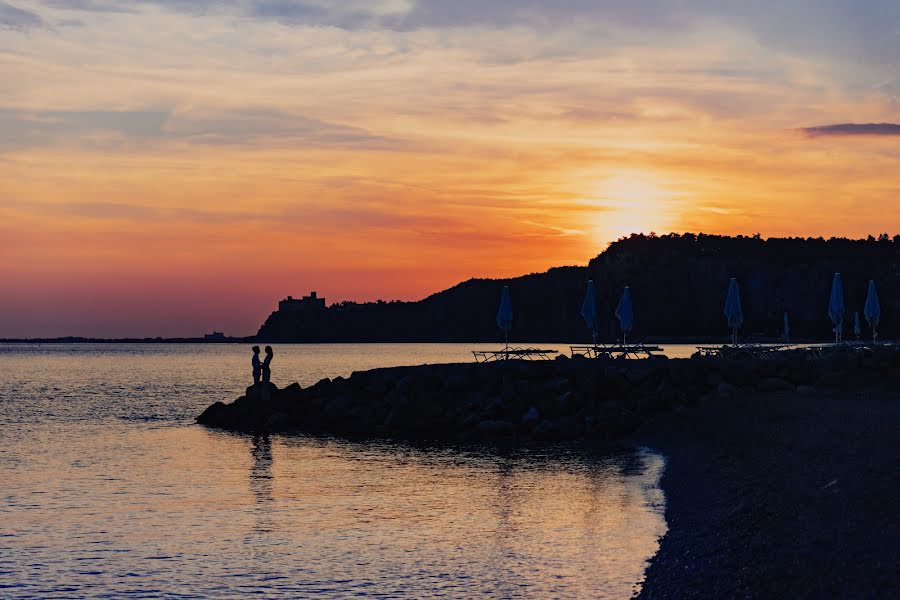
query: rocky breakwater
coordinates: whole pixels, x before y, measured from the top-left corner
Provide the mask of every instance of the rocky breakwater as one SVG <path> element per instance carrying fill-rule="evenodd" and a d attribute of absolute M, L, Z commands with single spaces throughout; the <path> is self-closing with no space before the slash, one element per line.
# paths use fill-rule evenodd
<path fill-rule="evenodd" d="M 776 358 L 714 358 L 623 360 L 558 359 L 551 361 L 442 364 L 378 369 L 354 373 L 348 378 L 325 379 L 306 389 L 295 383 L 280 390 L 272 384 L 266 395 L 250 386 L 245 395 L 228 405 L 218 401 L 206 409 L 196 421 L 208 426 L 243 432 L 305 432 L 357 437 L 391 437 L 409 439 L 477 439 L 560 440 L 583 438 L 612 439 L 631 431 L 656 412 L 687 407 L 706 399 L 749 391 L 761 393 L 788 390 L 813 395 L 818 387 L 855 389 L 900 375 L 900 347 L 840 349 L 822 357 L 807 351 L 782 352 Z"/>

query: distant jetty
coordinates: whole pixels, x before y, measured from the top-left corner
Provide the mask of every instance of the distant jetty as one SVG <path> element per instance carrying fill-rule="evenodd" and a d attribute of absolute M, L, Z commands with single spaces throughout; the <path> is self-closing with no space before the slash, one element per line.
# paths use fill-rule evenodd
<path fill-rule="evenodd" d="M 612 440 L 632 431 L 655 413 L 687 407 L 709 398 L 735 395 L 743 390 L 761 393 L 783 391 L 814 395 L 818 389 L 855 389 L 900 375 L 900 346 L 856 347 L 834 347 L 824 356 L 801 349 L 780 352 L 769 358 L 696 357 L 689 359 L 614 360 L 571 358 L 532 362 L 512 360 L 489 363 L 465 363 L 386 368 L 353 373 L 349 378 L 325 379 L 305 389 L 295 382 L 281 390 L 272 385 L 267 395 L 252 387 L 231 404 L 216 402 L 199 415 L 197 422 L 212 427 L 244 432 L 303 432 L 354 437 L 471 440 L 571 440 L 585 438 Z"/>

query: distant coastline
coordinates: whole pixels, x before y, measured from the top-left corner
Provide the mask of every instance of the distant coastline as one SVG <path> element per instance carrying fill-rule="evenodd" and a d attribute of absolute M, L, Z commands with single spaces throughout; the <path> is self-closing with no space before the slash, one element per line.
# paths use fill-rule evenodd
<path fill-rule="evenodd" d="M 299 299 L 288 295 L 257 331 L 256 339 L 264 343 L 411 342 L 496 342 L 502 340 L 495 321 L 501 290 L 508 286 L 512 307 L 511 341 L 535 340 L 547 343 L 588 342 L 592 338 L 580 313 L 588 281 L 596 288 L 597 340 L 610 343 L 622 335 L 614 311 L 626 286 L 630 287 L 634 317 L 630 338 L 650 343 L 695 341 L 706 343 L 722 342 L 729 331 L 723 312 L 729 280 L 734 277 L 739 285 L 744 320 L 737 337 L 744 342 L 782 341 L 786 314 L 790 322 L 790 341 L 834 339 L 833 326 L 827 312 L 834 273 L 842 274 L 846 309 L 843 330 L 849 336 L 853 330 L 854 313 L 859 313 L 862 339 L 871 339 L 871 330 L 862 315 L 870 280 L 876 283 L 884 315 L 900 314 L 900 236 L 861 240 L 810 238 L 768 238 L 684 233 L 659 236 L 634 235 L 615 242 L 585 266 L 568 266 L 508 279 L 471 279 L 418 301 L 341 302 L 329 304 L 314 292 Z M 882 339 L 900 338 L 900 321 L 885 317 L 877 330 Z"/>
<path fill-rule="evenodd" d="M 135 343 L 165 343 L 169 344 L 186 343 L 218 344 L 239 343 L 249 343 L 255 341 L 255 337 L 228 337 L 213 339 L 207 339 L 203 337 L 188 337 L 168 338 L 158 337 L 136 338 L 96 338 L 73 336 L 65 336 L 53 338 L 17 338 L 0 339 L 0 344 L 112 344 Z"/>
<path fill-rule="evenodd" d="M 265 341 L 255 336 L 239 337 L 228 337 L 217 339 L 206 339 L 202 337 L 182 337 L 168 338 L 158 337 L 136 338 L 94 338 L 74 336 L 66 336 L 54 338 L 14 338 L 0 339 L 0 344 L 214 344 L 240 344 L 261 343 Z M 402 340 L 385 342 L 379 341 L 292 342 L 272 342 L 279 343 L 302 345 L 333 344 L 339 345 L 376 344 L 481 344 L 493 342 L 482 340 L 474 340 L 468 341 L 435 339 L 431 340 L 404 341 Z M 723 345 L 731 343 L 727 335 L 715 338 L 702 337 L 680 338 L 658 338 L 652 337 L 644 338 L 640 341 L 647 344 L 664 345 Z M 583 338 L 565 340 L 559 339 L 521 340 L 510 341 L 510 345 L 532 345 L 565 343 L 578 344 L 586 343 Z M 755 343 L 783 343 L 781 338 L 753 337 L 746 340 Z M 791 344 L 809 344 L 830 341 L 825 338 L 819 340 L 805 339 L 792 339 Z"/>
<path fill-rule="evenodd" d="M 502 339 L 495 322 L 500 290 L 508 286 L 512 303 L 511 343 L 587 343 L 592 339 L 580 312 L 588 280 L 596 286 L 598 342 L 612 342 L 621 336 L 614 312 L 625 285 L 629 287 L 634 304 L 634 321 L 630 339 L 656 344 L 726 344 L 728 329 L 723 313 L 726 289 L 732 276 L 739 284 L 744 319 L 738 340 L 759 343 L 783 341 L 785 319 L 789 318 L 791 343 L 829 341 L 834 335 L 827 308 L 834 273 L 842 273 L 846 303 L 843 330 L 850 337 L 855 316 L 860 319 L 862 339 L 871 339 L 872 330 L 862 315 L 870 281 L 877 285 L 884 315 L 900 314 L 900 236 L 852 240 L 844 239 L 735 237 L 686 233 L 661 236 L 636 234 L 615 242 L 585 266 L 567 266 L 507 279 L 471 279 L 417 301 L 340 302 L 329 304 L 313 290 L 308 296 L 283 298 L 253 336 L 225 336 L 221 331 L 195 337 L 130 337 L 110 339 L 76 336 L 4 339 L 0 343 L 499 343 Z M 878 328 L 880 339 L 900 338 L 900 320 L 884 318 Z"/>

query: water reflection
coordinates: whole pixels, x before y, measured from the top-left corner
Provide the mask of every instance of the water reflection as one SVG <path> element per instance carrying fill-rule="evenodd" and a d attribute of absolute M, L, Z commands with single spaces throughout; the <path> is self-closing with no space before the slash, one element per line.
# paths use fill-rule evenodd
<path fill-rule="evenodd" d="M 249 482 L 249 487 L 254 499 L 254 513 L 256 520 L 253 532 L 257 534 L 267 534 L 273 531 L 274 525 L 271 513 L 273 509 L 272 477 L 272 443 L 268 434 L 261 434 L 252 436 L 252 446 L 251 451 L 252 459 Z"/>
<path fill-rule="evenodd" d="M 191 425 L 196 414 L 212 401 L 231 397 L 244 386 L 245 348 L 137 346 L 118 348 L 96 347 L 0 355 L 0 471 L 3 481 L 0 502 L 0 595 L 33 597 L 194 595 L 198 597 L 345 597 L 357 595 L 429 598 L 503 596 L 628 598 L 665 529 L 658 479 L 664 461 L 654 453 L 612 453 L 569 446 L 506 449 L 489 447 L 415 446 L 377 442 L 359 443 L 304 437 L 240 436 Z M 285 373 L 292 364 L 311 380 L 378 362 L 425 360 L 419 347 L 374 346 L 322 353 L 321 349 L 300 348 L 290 360 L 283 352 Z"/>
<path fill-rule="evenodd" d="M 656 551 L 658 537 L 665 531 L 661 504 L 647 492 L 655 489 L 663 466 L 662 458 L 650 452 L 599 453 L 571 446 L 515 450 L 486 447 L 426 447 L 302 438 L 274 438 L 280 457 L 273 469 L 278 508 L 301 502 L 306 512 L 306 526 L 315 531 L 327 531 L 337 545 L 320 548 L 325 555 L 333 553 L 369 566 L 390 567 L 390 572 L 413 585 L 417 597 L 459 592 L 502 595 L 629 597 L 642 576 L 644 562 Z M 359 572 L 337 568 L 353 585 L 380 586 L 379 578 L 358 580 Z M 353 539 L 353 550 L 343 546 L 348 539 Z"/>
<path fill-rule="evenodd" d="M 252 436 L 252 464 L 250 474 L 250 489 L 254 496 L 257 505 L 265 505 L 272 502 L 272 444 L 269 434 L 260 434 Z"/>

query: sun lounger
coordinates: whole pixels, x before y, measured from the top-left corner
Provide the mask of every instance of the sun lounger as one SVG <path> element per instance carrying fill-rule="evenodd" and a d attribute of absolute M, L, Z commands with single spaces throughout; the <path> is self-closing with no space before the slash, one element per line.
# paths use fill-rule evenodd
<path fill-rule="evenodd" d="M 473 351 L 476 362 L 487 362 L 518 359 L 523 360 L 548 360 L 558 351 L 554 350 L 535 348 L 518 348 L 508 347 L 494 351 Z"/>
<path fill-rule="evenodd" d="M 626 345 L 618 344 L 596 344 L 592 345 L 583 345 L 569 346 L 573 357 L 577 354 L 589 358 L 651 358 L 654 352 L 662 352 L 662 348 L 655 346 L 649 346 L 642 344 L 630 344 Z"/>
<path fill-rule="evenodd" d="M 740 344 L 734 345 L 707 347 L 698 346 L 697 348 L 701 356 L 727 358 L 748 357 L 766 359 L 774 358 L 778 352 L 795 348 L 796 346 L 789 344 Z"/>

